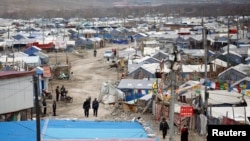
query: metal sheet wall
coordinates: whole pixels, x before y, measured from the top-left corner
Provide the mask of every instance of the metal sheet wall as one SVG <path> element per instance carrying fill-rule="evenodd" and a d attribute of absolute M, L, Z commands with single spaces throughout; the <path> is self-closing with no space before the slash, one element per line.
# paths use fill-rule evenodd
<path fill-rule="evenodd" d="M 0 114 L 8 113 L 17 111 L 33 107 L 34 105 L 34 97 L 33 93 L 34 93 L 33 81 L 33 77 L 31 76 L 25 76 L 21 77 L 8 79 L 4 79 L 0 81 Z"/>

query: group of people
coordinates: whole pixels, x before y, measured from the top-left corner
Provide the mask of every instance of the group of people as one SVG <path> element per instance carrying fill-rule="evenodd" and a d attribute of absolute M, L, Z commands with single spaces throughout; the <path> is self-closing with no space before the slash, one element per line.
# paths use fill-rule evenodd
<path fill-rule="evenodd" d="M 61 88 L 60 89 L 58 85 L 56 88 L 56 100 L 58 103 L 59 99 L 60 94 L 61 96 L 61 100 L 64 100 L 67 94 L 67 91 L 65 87 L 64 86 L 63 84 Z"/>
<path fill-rule="evenodd" d="M 83 104 L 84 113 L 85 117 L 88 117 L 89 115 L 89 109 L 91 109 L 91 97 L 90 97 L 86 99 Z M 92 103 L 93 112 L 93 116 L 97 117 L 98 110 L 99 106 L 99 102 L 98 101 L 96 97 Z"/>
<path fill-rule="evenodd" d="M 59 96 L 61 95 L 61 99 L 62 101 L 65 97 L 67 93 L 67 91 L 64 86 L 63 84 L 61 88 L 60 89 L 58 85 L 56 88 L 56 100 L 54 100 L 52 106 L 53 116 L 56 116 L 56 102 L 60 101 L 59 100 Z M 85 117 L 88 117 L 89 115 L 89 111 L 91 108 L 91 97 L 90 97 L 86 99 L 83 104 L 84 113 Z M 97 117 L 99 105 L 99 102 L 96 97 L 92 102 L 93 116 Z M 47 113 L 47 104 L 46 99 L 43 99 L 42 106 L 43 104 L 43 114 L 46 115 Z"/>
<path fill-rule="evenodd" d="M 53 116 L 56 116 L 56 106 L 57 108 L 56 103 L 57 102 L 59 101 L 59 97 L 61 94 L 61 100 L 62 100 L 66 97 L 67 91 L 65 87 L 64 86 L 63 84 L 61 88 L 60 89 L 58 85 L 56 88 L 56 100 L 54 100 L 52 106 Z M 43 99 L 42 103 L 43 109 L 43 114 L 46 115 L 47 113 L 47 104 L 46 99 Z"/>
<path fill-rule="evenodd" d="M 42 106 L 43 104 L 43 114 L 46 115 L 47 113 L 47 104 L 46 99 L 43 99 Z M 56 102 L 54 99 L 52 106 L 53 116 L 56 116 Z"/>
<path fill-rule="evenodd" d="M 163 139 L 165 139 L 167 135 L 167 132 L 169 128 L 169 126 L 166 120 L 166 118 L 162 118 L 162 122 L 161 120 L 159 130 L 163 132 L 162 133 Z M 184 125 L 182 129 L 181 130 L 181 141 L 188 141 L 188 137 L 189 133 L 187 125 Z"/>

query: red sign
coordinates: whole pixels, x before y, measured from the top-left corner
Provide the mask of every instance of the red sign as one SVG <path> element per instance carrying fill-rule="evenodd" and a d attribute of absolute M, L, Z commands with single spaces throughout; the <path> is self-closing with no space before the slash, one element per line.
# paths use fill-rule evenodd
<path fill-rule="evenodd" d="M 180 111 L 180 116 L 183 117 L 192 117 L 193 115 L 193 107 L 191 106 L 181 106 Z"/>

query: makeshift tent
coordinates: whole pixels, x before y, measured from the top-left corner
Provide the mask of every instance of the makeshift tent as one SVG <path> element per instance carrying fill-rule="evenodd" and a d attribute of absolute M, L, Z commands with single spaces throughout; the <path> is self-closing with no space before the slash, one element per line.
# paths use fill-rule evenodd
<path fill-rule="evenodd" d="M 105 104 L 115 103 L 118 100 L 123 100 L 125 99 L 125 95 L 124 92 L 123 92 L 120 90 L 116 88 L 111 84 L 107 82 L 103 82 L 102 85 L 100 92 L 99 99 L 99 101 L 103 102 Z"/>
<path fill-rule="evenodd" d="M 225 117 L 227 117 L 236 121 L 243 123 L 245 123 L 245 120 L 247 124 L 250 124 L 249 119 L 248 121 L 248 117 L 250 117 L 250 112 L 248 112 L 250 109 L 249 105 L 248 107 L 214 107 L 208 108 L 208 114 L 213 117 L 216 118 L 220 119 L 224 116 Z"/>

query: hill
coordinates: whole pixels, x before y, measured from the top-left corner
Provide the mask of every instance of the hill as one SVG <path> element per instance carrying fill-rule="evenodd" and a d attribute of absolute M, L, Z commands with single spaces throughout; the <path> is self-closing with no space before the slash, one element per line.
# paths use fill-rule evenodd
<path fill-rule="evenodd" d="M 86 0 L 1 0 L 0 11 L 0 13 L 7 12 L 7 13 L 10 12 L 23 11 L 29 9 L 45 10 L 63 10 L 61 9 L 68 10 L 83 9 L 93 7 L 98 8 L 96 7 L 105 8 L 112 7 L 112 2 L 116 1 L 114 0 L 90 0 L 92 1 Z"/>

